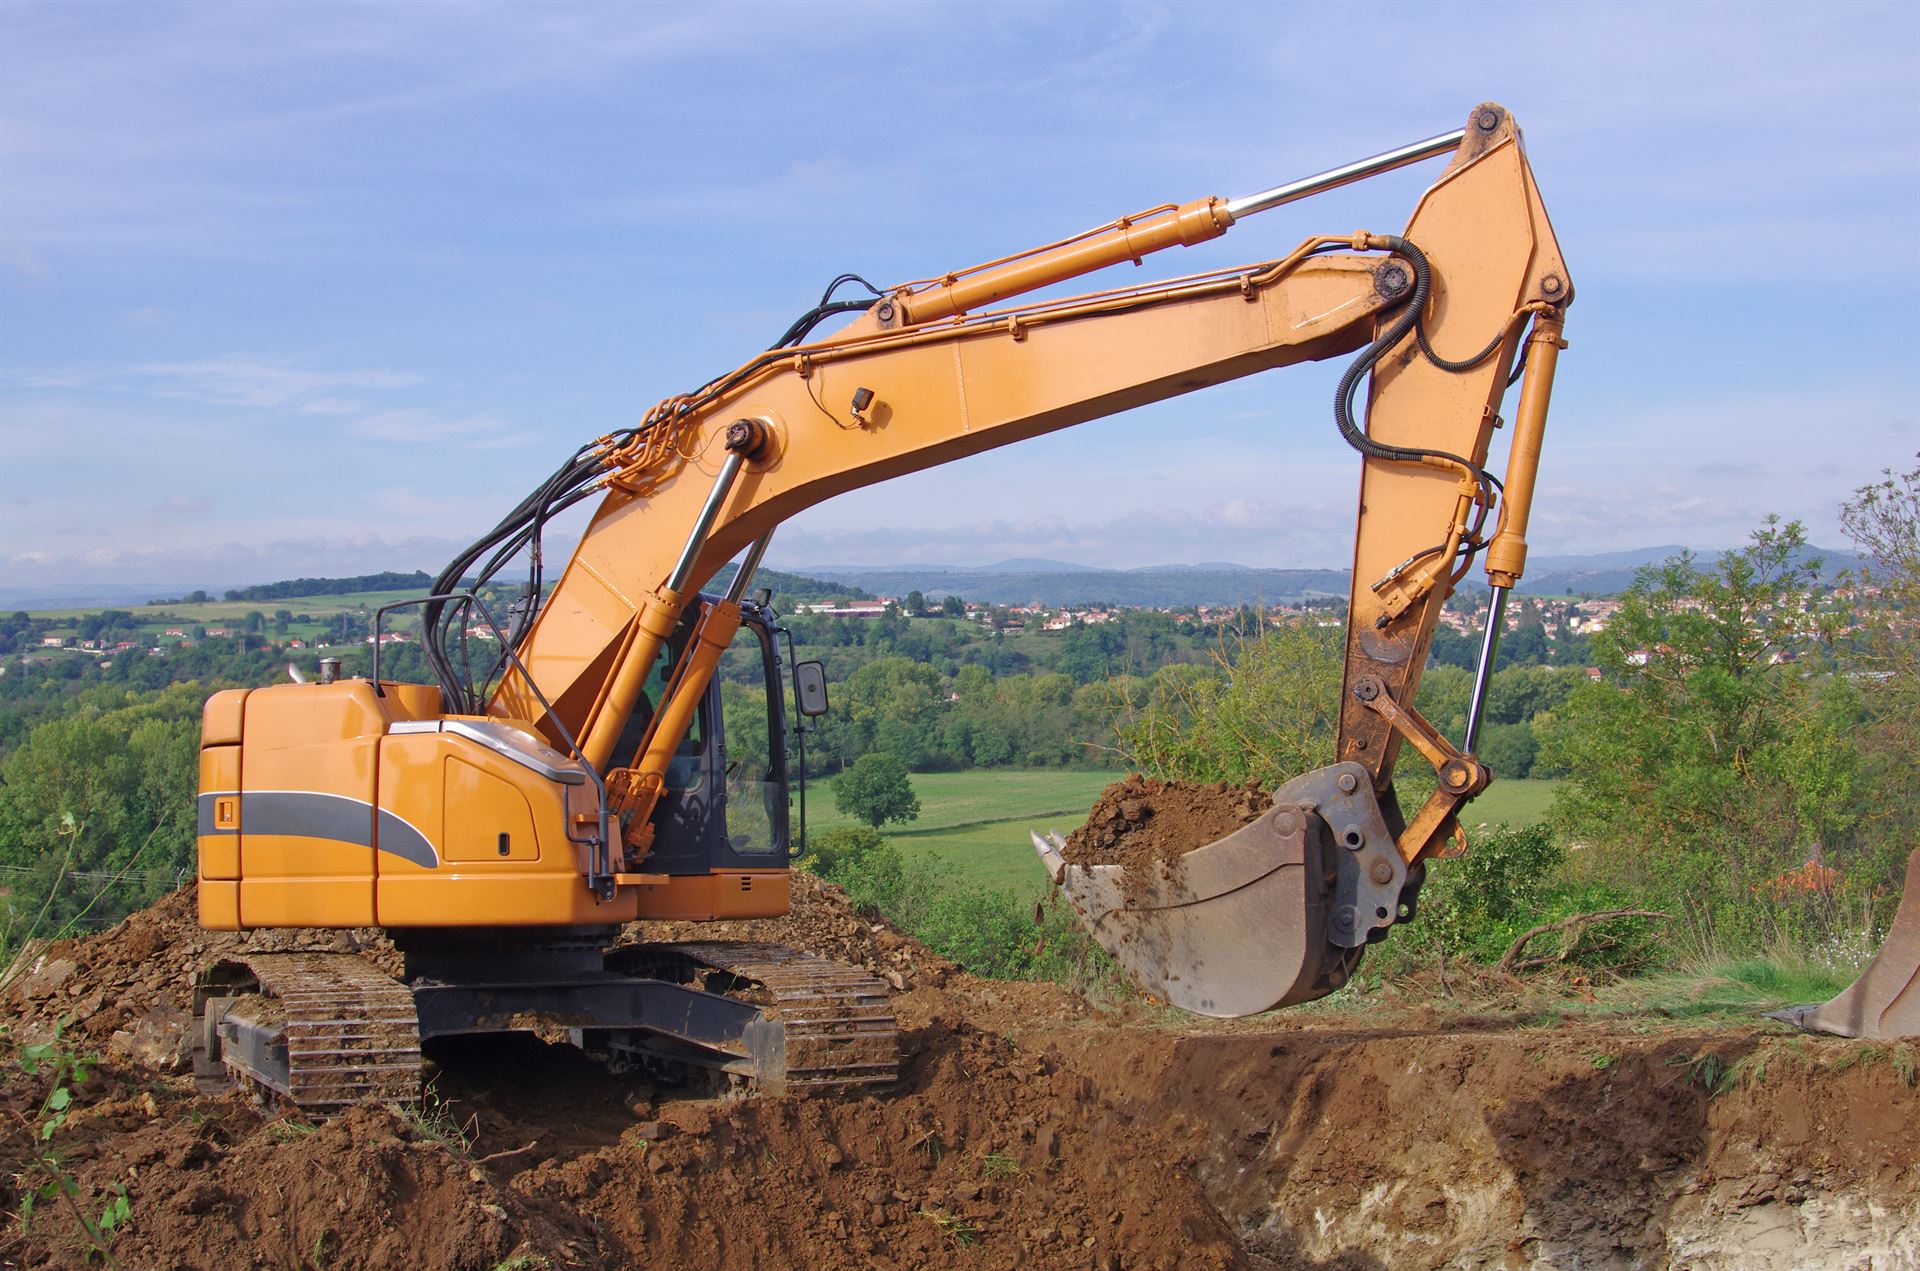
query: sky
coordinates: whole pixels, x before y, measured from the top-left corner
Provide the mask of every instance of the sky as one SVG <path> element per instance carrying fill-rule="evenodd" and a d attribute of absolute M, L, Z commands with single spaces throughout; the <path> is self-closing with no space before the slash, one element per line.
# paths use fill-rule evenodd
<path fill-rule="evenodd" d="M 1536 555 L 1737 544 L 1770 513 L 1805 520 L 1815 542 L 1843 547 L 1835 513 L 1849 492 L 1920 451 L 1920 6 L 1865 4 L 839 4 L 35 3 L 0 3 L 0 585 L 231 586 L 292 576 L 440 567 L 580 445 L 763 349 L 842 270 L 893 281 L 960 268 L 1161 202 L 1240 195 L 1455 126 L 1488 98 L 1514 111 L 1576 286 L 1530 534 Z M 1209 561 L 1339 568 L 1349 556 L 1358 468 L 1330 418 L 1339 361 L 1269 373 L 839 497 L 781 527 L 772 565 L 983 564 L 1014 555 L 1114 567 Z M 1214 243 L 1163 254 L 1126 281 L 1277 257 L 1314 232 L 1397 231 L 1440 165 L 1434 162 L 1248 220 Z"/>

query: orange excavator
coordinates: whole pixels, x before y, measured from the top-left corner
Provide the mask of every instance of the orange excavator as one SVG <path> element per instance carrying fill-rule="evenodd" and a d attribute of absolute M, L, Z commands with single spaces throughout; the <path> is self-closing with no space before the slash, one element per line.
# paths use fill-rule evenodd
<path fill-rule="evenodd" d="M 419 1087 L 422 1040 L 458 1033 L 558 1030 L 604 1058 L 778 1092 L 860 1089 L 892 1080 L 897 1046 L 886 986 L 864 971 L 774 945 L 715 941 L 615 943 L 625 923 L 774 917 L 787 910 L 793 793 L 804 825 L 804 720 L 827 709 L 820 665 L 798 662 L 754 573 L 778 524 L 831 495 L 1302 360 L 1346 358 L 1332 421 L 1359 459 L 1359 505 L 1336 763 L 1284 785 L 1270 811 L 1145 892 L 1040 852 L 1095 933 L 1143 985 L 1181 1007 L 1226 1016 L 1319 997 L 1346 982 L 1368 944 L 1412 916 L 1428 861 L 1462 842 L 1457 813 L 1491 778 L 1473 752 L 1505 595 L 1522 574 L 1537 464 L 1572 286 L 1512 117 L 1488 103 L 1463 128 L 1247 197 L 1169 204 L 985 264 L 879 289 L 846 274 L 767 351 L 580 448 L 416 601 L 434 685 L 388 682 L 378 672 L 388 613 L 376 620 L 373 675 L 217 693 L 206 703 L 200 757 L 198 892 L 201 923 L 214 929 L 383 928 L 405 957 L 397 978 L 348 953 L 272 952 L 229 958 L 206 968 L 195 987 L 197 1063 L 210 1082 L 236 1077 L 319 1113 L 365 1097 L 410 1098 Z M 1410 163 L 1449 156 L 1402 232 L 1316 235 L 1274 260 L 1056 299 L 1022 300 L 1038 289 L 1222 234 L 1258 213 Z M 1456 748 L 1412 708 L 1440 607 L 1481 554 L 1494 601 L 1465 735 Z M 542 579 L 542 534 L 553 517 L 588 498 L 599 504 L 557 584 Z M 1435 792 L 1408 816 L 1395 801 L 1395 759 L 1408 743 L 1436 773 Z M 1489 467 L 1489 444 L 1504 426 L 1510 438 L 1503 483 Z M 493 606 L 508 568 L 519 599 Z"/>

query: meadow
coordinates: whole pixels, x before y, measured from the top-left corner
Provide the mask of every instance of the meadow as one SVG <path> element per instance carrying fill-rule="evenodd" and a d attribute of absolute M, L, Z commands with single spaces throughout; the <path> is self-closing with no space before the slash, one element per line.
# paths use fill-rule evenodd
<path fill-rule="evenodd" d="M 966 879 L 1029 900 L 1047 881 L 1031 845 L 1028 833 L 1054 831 L 1064 836 L 1078 826 L 1101 791 L 1122 774 L 1110 771 L 1004 769 L 913 775 L 912 782 L 923 811 L 913 823 L 885 827 L 885 835 L 907 859 L 939 855 L 954 864 Z M 1532 826 L 1544 817 L 1556 780 L 1509 780 L 1496 783 L 1472 805 L 1468 831 L 1480 825 Z M 809 828 L 815 830 L 856 823 L 833 809 L 831 793 L 824 783 L 809 783 Z"/>

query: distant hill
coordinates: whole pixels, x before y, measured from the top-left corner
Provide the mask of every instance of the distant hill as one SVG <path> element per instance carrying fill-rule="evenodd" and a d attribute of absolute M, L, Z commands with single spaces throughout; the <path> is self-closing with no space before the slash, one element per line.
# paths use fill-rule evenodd
<path fill-rule="evenodd" d="M 409 573 L 388 572 L 342 578 L 301 578 L 226 590 L 223 598 L 228 601 L 263 601 L 381 591 L 403 591 L 426 594 L 430 589 L 434 578 L 423 571 Z"/>
<path fill-rule="evenodd" d="M 933 597 L 955 593 L 969 600 L 1002 605 L 1031 604 L 1061 605 L 1103 603 L 1146 607 L 1283 602 L 1317 596 L 1343 595 L 1347 592 L 1346 570 L 1256 569 L 1238 566 L 1153 568 L 1123 571 L 1086 567 L 1013 572 L 910 566 L 891 569 L 854 570 L 811 567 L 809 573 L 826 574 L 880 595 L 898 597 L 917 589 Z"/>
<path fill-rule="evenodd" d="M 787 571 L 762 570 L 758 582 L 785 600 L 897 598 L 917 589 L 935 598 L 951 593 L 983 603 L 1060 605 L 1102 603 L 1142 607 L 1274 603 L 1348 594 L 1347 569 L 1270 569 L 1225 562 L 1161 565 L 1119 571 L 1039 558 L 1012 558 L 983 566 L 922 565 L 806 566 Z M 1639 568 L 1666 560 L 1684 550 L 1674 544 L 1603 553 L 1531 556 L 1522 594 L 1613 595 L 1629 588 Z M 0 610 L 60 610 L 140 606 L 160 597 L 185 595 L 195 588 L 162 585 L 75 584 L 0 589 Z M 431 583 L 426 573 L 392 573 L 336 579 L 304 578 L 227 590 L 229 600 L 256 601 L 386 590 L 423 593 Z M 1829 580 L 1863 562 L 1850 550 L 1815 547 L 1806 553 L 1823 559 L 1823 576 Z M 709 586 L 723 587 L 733 568 L 729 564 Z M 1699 553 L 1702 567 L 1714 565 L 1720 552 Z M 1482 575 L 1476 570 L 1463 585 L 1480 586 Z"/>
<path fill-rule="evenodd" d="M 216 588 L 198 582 L 186 584 L 121 584 L 117 583 L 49 584 L 20 587 L 0 587 L 0 611 L 77 610 L 117 607 L 124 608 L 143 606 L 155 598 L 184 595 L 198 589 L 217 596 Z"/>
<path fill-rule="evenodd" d="M 1630 588 L 1640 568 L 1660 563 L 1685 551 L 1681 546 L 1668 545 L 1627 551 L 1587 555 L 1531 556 L 1519 593 L 1553 595 L 1615 595 Z M 1830 581 L 1844 571 L 1858 568 L 1863 558 L 1848 550 L 1814 547 L 1803 553 L 1802 559 L 1817 557 L 1822 561 L 1822 577 Z M 1698 566 L 1711 569 L 1722 555 L 1719 551 L 1697 553 Z M 1476 572 L 1467 579 L 1470 584 L 1483 585 L 1485 576 Z"/>
<path fill-rule="evenodd" d="M 1007 567 L 1023 563 L 1017 560 L 979 567 L 916 565 L 844 567 L 813 565 L 802 571 L 811 577 L 836 579 L 882 596 L 898 597 L 916 589 L 935 597 L 951 593 L 982 603 L 1065 605 L 1100 603 L 1142 607 L 1274 603 L 1349 594 L 1348 569 L 1268 569 L 1223 562 L 1114 570 L 1044 561 L 1032 570 Z M 1616 595 L 1631 586 L 1638 570 L 1681 553 L 1681 546 L 1664 545 L 1608 553 L 1532 556 L 1519 592 L 1540 595 Z M 1830 578 L 1859 564 L 1859 556 L 1844 550 L 1814 548 L 1808 554 L 1824 560 L 1823 576 Z M 1720 552 L 1699 553 L 1701 566 L 1711 567 Z M 1482 585 L 1477 567 L 1465 585 Z"/>
<path fill-rule="evenodd" d="M 785 610 L 794 601 L 815 601 L 844 598 L 858 600 L 874 599 L 872 593 L 844 582 L 763 568 L 754 575 L 752 589 L 767 588 L 773 593 L 775 608 Z M 709 592 L 723 591 L 735 573 L 735 566 L 731 562 L 720 569 L 706 587 Z"/>

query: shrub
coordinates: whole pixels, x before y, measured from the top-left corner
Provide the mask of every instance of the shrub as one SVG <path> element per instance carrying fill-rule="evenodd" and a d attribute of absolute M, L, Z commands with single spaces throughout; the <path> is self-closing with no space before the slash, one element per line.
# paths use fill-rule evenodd
<path fill-rule="evenodd" d="M 880 832 L 867 826 L 843 826 L 810 833 L 808 837 L 809 867 L 818 875 L 839 882 L 849 863 L 884 846 L 886 841 Z"/>

